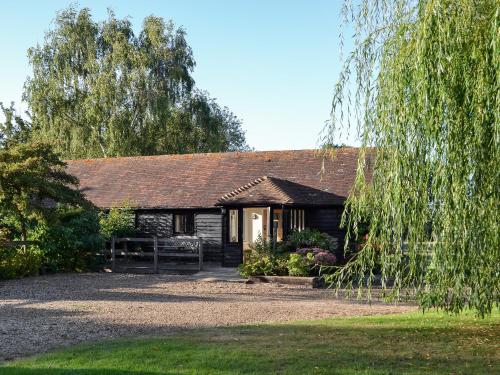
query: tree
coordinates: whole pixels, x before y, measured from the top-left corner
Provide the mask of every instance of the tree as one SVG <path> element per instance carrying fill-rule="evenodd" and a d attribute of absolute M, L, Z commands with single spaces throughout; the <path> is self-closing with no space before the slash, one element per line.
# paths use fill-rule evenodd
<path fill-rule="evenodd" d="M 2 221 L 8 221 L 10 227 L 16 230 L 22 240 L 27 240 L 29 224 L 34 221 L 42 221 L 49 218 L 54 212 L 54 204 L 69 204 L 74 206 L 87 207 L 92 206 L 76 188 L 78 180 L 64 171 L 66 165 L 52 149 L 49 145 L 42 143 L 36 143 L 19 144 L 0 151 L 0 210 Z"/>
<path fill-rule="evenodd" d="M 163 148 L 171 150 L 171 152 L 176 153 L 216 152 L 233 151 L 246 151 L 251 150 L 246 143 L 244 133 L 241 127 L 241 121 L 226 107 L 222 108 L 217 104 L 215 100 L 210 98 L 206 92 L 201 92 L 196 90 L 184 102 L 181 110 L 175 112 L 168 126 L 170 130 L 164 137 L 159 140 L 163 144 Z"/>
<path fill-rule="evenodd" d="M 239 121 L 237 138 L 231 130 L 235 123 L 233 114 L 218 118 L 212 109 L 206 113 L 208 123 L 201 123 L 193 113 L 193 105 L 201 99 L 213 109 L 215 101 L 194 89 L 194 81 L 191 75 L 195 63 L 183 29 L 174 27 L 173 23 L 154 16 L 145 18 L 141 32 L 136 36 L 128 19 L 117 19 L 111 10 L 105 22 L 98 23 L 93 20 L 89 9 L 77 10 L 74 6 L 57 13 L 54 29 L 46 33 L 44 43 L 28 50 L 28 54 L 33 70 L 32 77 L 26 81 L 24 98 L 28 103 L 36 129 L 33 138 L 51 143 L 64 158 L 98 157 L 133 155 L 145 155 L 199 151 L 200 147 L 197 136 L 204 135 L 207 140 L 200 151 L 224 151 L 246 145 Z"/>
<path fill-rule="evenodd" d="M 491 312 L 493 306 L 499 304 L 500 275 L 499 210 L 500 93 L 498 89 L 500 73 L 500 9 L 496 0 L 443 0 L 437 1 L 385 0 L 377 2 L 363 1 L 359 7 L 346 3 L 343 13 L 346 21 L 354 24 L 355 48 L 347 58 L 335 91 L 329 132 L 333 140 L 343 122 L 359 128 L 362 142 L 356 183 L 346 204 L 344 219 L 349 238 L 357 234 L 359 223 L 369 222 L 367 242 L 354 259 L 337 274 L 337 285 L 372 286 L 374 266 L 381 264 L 383 290 L 391 297 L 400 298 L 404 292 L 415 293 L 423 308 L 439 307 L 456 313 L 468 307 L 475 309 L 482 315 Z M 373 157 L 373 175 L 369 182 L 365 177 L 368 153 Z"/>
<path fill-rule="evenodd" d="M 24 143 L 28 141 L 31 135 L 31 123 L 20 116 L 16 111 L 13 103 L 11 103 L 10 107 L 5 107 L 0 101 L 0 108 L 3 113 L 5 119 L 4 123 L 0 123 L 0 149 L 15 145 L 15 144 Z"/>

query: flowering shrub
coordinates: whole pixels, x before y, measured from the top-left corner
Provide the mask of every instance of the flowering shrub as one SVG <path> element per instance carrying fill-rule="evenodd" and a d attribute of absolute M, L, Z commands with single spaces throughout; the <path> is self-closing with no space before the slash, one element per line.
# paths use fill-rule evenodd
<path fill-rule="evenodd" d="M 279 275 L 302 276 L 315 276 L 329 272 L 330 267 L 337 264 L 337 258 L 332 252 L 336 247 L 331 245 L 334 241 L 328 236 L 318 231 L 308 230 L 309 233 L 299 232 L 295 236 L 296 243 L 303 246 L 292 248 L 288 251 L 281 249 L 274 250 L 271 243 L 259 237 L 255 243 L 251 245 L 249 250 L 246 254 L 245 261 L 239 268 L 240 274 L 246 277 L 260 275 Z M 328 245 L 326 249 L 318 244 Z M 311 234 L 312 238 L 306 240 Z"/>
<path fill-rule="evenodd" d="M 337 259 L 335 255 L 328 251 L 317 247 L 306 248 L 298 248 L 294 253 L 290 254 L 289 261 L 289 274 L 292 275 L 298 276 L 317 275 L 320 271 L 322 269 L 317 267 L 324 267 L 333 266 L 337 263 Z M 291 264 L 294 268 L 292 271 L 290 267 Z"/>
<path fill-rule="evenodd" d="M 335 255 L 329 252 L 323 251 L 316 253 L 314 257 L 314 261 L 316 265 L 325 266 L 332 266 L 336 264 L 337 263 L 337 259 Z"/>
<path fill-rule="evenodd" d="M 308 255 L 306 254 L 311 253 L 315 255 L 318 253 L 323 252 L 325 252 L 326 251 L 320 248 L 314 247 L 312 248 L 300 248 L 295 251 L 295 253 L 303 255 Z"/>
<path fill-rule="evenodd" d="M 297 249 L 308 248 L 318 248 L 333 252 L 338 249 L 338 239 L 331 236 L 325 233 L 321 233 L 319 230 L 307 228 L 301 231 L 292 231 L 287 240 L 282 244 L 282 248 L 286 251 L 296 251 Z"/>

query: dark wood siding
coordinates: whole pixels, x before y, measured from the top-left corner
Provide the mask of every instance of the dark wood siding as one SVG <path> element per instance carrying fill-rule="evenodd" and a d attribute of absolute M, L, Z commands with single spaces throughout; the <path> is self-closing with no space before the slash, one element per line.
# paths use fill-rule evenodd
<path fill-rule="evenodd" d="M 241 207 L 226 207 L 226 213 L 223 217 L 223 241 L 224 245 L 223 258 L 223 266 L 231 267 L 235 267 L 241 264 L 243 260 L 243 211 Z M 238 209 L 238 242 L 236 243 L 229 242 L 229 209 Z"/>
<path fill-rule="evenodd" d="M 338 239 L 339 248 L 337 251 L 337 256 L 342 256 L 343 252 L 343 247 L 346 231 L 340 228 L 340 224 L 343 211 L 343 207 L 334 207 L 332 208 L 311 208 L 306 210 L 305 216 L 306 226 L 310 228 L 315 228 Z"/>
<path fill-rule="evenodd" d="M 222 262 L 222 251 L 223 245 L 222 241 L 223 231 L 222 215 L 218 212 L 202 212 L 198 213 L 195 213 L 195 234 L 203 240 L 204 248 L 204 260 L 209 261 L 215 261 Z"/>
<path fill-rule="evenodd" d="M 169 237 L 173 236 L 173 217 L 175 213 L 192 213 L 194 216 L 195 235 L 203 239 L 204 243 L 204 260 L 222 262 L 223 252 L 222 250 L 223 246 L 223 227 L 222 216 L 219 209 L 210 210 L 209 208 L 204 210 L 136 210 L 136 227 L 141 234 L 148 236 Z"/>
<path fill-rule="evenodd" d="M 223 265 L 229 267 L 235 267 L 241 264 L 242 262 L 242 245 L 238 243 L 226 243 L 224 247 L 224 252 Z"/>
<path fill-rule="evenodd" d="M 150 236 L 167 237 L 171 237 L 173 233 L 173 217 L 172 213 L 159 211 L 136 211 L 136 227 L 138 231 L 142 234 Z"/>

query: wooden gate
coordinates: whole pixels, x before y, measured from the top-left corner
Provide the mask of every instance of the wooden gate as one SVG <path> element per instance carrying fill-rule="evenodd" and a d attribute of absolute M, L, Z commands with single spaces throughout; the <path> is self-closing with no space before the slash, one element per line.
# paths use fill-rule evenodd
<path fill-rule="evenodd" d="M 120 238 L 113 237 L 111 243 L 111 268 L 113 272 L 132 272 L 137 271 L 157 273 L 164 270 L 183 271 L 202 270 L 203 266 L 203 244 L 202 240 L 196 237 L 183 237 L 157 238 L 156 236 L 152 238 L 136 238 L 132 237 Z"/>

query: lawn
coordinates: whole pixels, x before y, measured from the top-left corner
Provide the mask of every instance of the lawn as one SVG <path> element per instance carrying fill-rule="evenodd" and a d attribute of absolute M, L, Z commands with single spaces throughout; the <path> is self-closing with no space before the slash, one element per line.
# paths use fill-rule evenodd
<path fill-rule="evenodd" d="M 464 314 L 458 317 L 435 313 L 416 313 L 358 318 L 335 318 L 323 320 L 189 331 L 165 338 L 134 339 L 103 342 L 91 345 L 79 346 L 5 364 L 0 369 L 1 374 L 57 375 L 66 374 L 127 374 L 131 375 L 146 374 L 338 374 L 491 374 L 500 372 L 500 314 L 497 310 L 491 317 L 483 320 L 475 318 L 473 314 Z"/>

